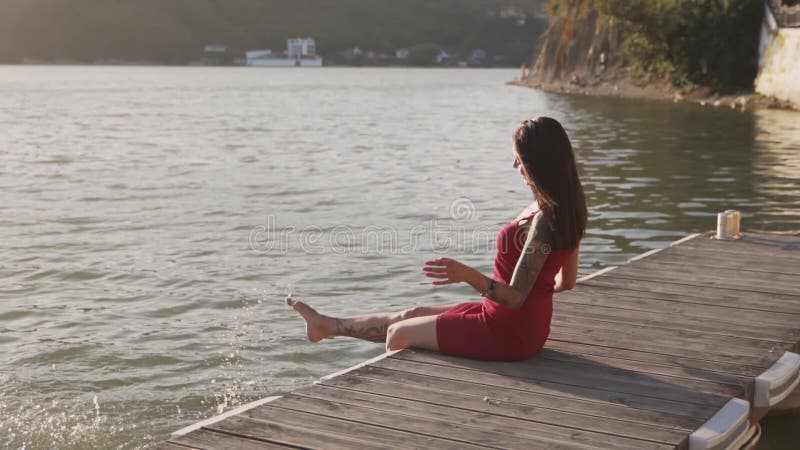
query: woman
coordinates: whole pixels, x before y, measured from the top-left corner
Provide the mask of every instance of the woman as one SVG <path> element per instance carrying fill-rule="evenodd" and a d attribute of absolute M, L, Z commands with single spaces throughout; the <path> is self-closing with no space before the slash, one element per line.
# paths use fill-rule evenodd
<path fill-rule="evenodd" d="M 433 350 L 446 354 L 485 360 L 514 361 L 529 358 L 544 345 L 550 330 L 553 293 L 573 288 L 577 277 L 579 243 L 584 234 L 587 214 L 583 190 L 578 176 L 573 150 L 566 132 L 556 120 L 544 117 L 522 122 L 514 134 L 514 165 L 532 192 L 535 201 L 515 219 L 504 226 L 497 238 L 497 252 L 492 277 L 487 277 L 474 269 L 450 258 L 441 258 L 426 262 L 423 269 L 426 276 L 436 279 L 432 284 L 441 285 L 465 282 L 483 296 L 483 302 L 416 307 L 400 312 L 372 314 L 346 318 L 335 318 L 322 315 L 304 303 L 287 297 L 286 302 L 306 320 L 308 338 L 313 342 L 332 336 L 347 336 L 378 342 L 386 342 L 387 351 L 411 347 Z"/>

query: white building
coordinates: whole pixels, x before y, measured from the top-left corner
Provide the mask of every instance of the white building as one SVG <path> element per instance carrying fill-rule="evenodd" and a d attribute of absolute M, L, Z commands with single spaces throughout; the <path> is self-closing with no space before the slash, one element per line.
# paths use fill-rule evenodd
<path fill-rule="evenodd" d="M 269 49 L 265 49 L 263 50 L 253 50 L 245 52 L 245 56 L 248 61 L 257 59 L 261 59 L 268 58 L 272 57 L 272 51 Z"/>
<path fill-rule="evenodd" d="M 307 58 L 316 58 L 316 47 L 314 39 L 308 38 L 296 38 L 287 40 L 287 55 L 290 59 Z"/>
<path fill-rule="evenodd" d="M 246 65 L 256 67 L 320 67 L 323 63 L 323 59 L 316 54 L 316 45 L 314 40 L 310 38 L 297 38 L 287 40 L 287 48 L 284 53 L 285 56 L 280 56 L 273 54 L 271 50 L 252 50 L 246 52 Z"/>
<path fill-rule="evenodd" d="M 226 53 L 227 49 L 225 45 L 221 44 L 209 44 L 204 47 L 204 53 Z"/>

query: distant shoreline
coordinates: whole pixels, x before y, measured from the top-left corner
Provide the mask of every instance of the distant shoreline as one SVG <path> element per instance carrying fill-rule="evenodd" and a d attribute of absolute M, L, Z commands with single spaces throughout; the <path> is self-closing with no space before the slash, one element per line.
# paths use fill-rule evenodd
<path fill-rule="evenodd" d="M 542 90 L 547 92 L 578 95 L 644 99 L 663 101 L 670 101 L 676 103 L 693 103 L 701 106 L 722 107 L 745 110 L 760 109 L 778 109 L 800 111 L 800 105 L 795 105 L 790 102 L 758 94 L 753 91 L 722 95 L 711 92 L 709 88 L 696 88 L 689 90 L 676 88 L 666 81 L 654 83 L 645 83 L 623 76 L 618 76 L 611 79 L 602 80 L 591 85 L 587 83 L 563 81 L 541 81 L 532 77 L 522 80 L 515 80 L 507 83 L 511 85 Z"/>
<path fill-rule="evenodd" d="M 69 60 L 41 61 L 37 60 L 28 60 L 18 63 L 0 62 L 0 66 L 50 66 L 115 67 L 176 67 L 199 68 L 242 68 L 255 69 L 274 68 L 293 69 L 343 68 L 408 68 L 431 69 L 497 69 L 518 70 L 519 65 L 489 65 L 485 66 L 475 65 L 468 66 L 436 65 L 427 66 L 419 65 L 405 65 L 399 64 L 371 65 L 326 64 L 320 67 L 266 67 L 231 64 L 168 64 L 152 61 L 119 61 L 113 60 L 109 62 L 85 62 Z"/>

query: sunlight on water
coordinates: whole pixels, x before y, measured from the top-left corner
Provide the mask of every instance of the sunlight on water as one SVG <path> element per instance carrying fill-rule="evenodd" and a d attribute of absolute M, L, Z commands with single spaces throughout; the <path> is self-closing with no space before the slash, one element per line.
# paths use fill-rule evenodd
<path fill-rule="evenodd" d="M 531 200 L 512 166 L 511 131 L 520 119 L 548 114 L 564 122 L 578 154 L 590 208 L 589 232 L 581 248 L 581 274 L 616 264 L 694 232 L 713 229 L 715 213 L 732 207 L 742 210 L 744 229 L 796 234 L 800 226 L 800 122 L 795 114 L 782 111 L 741 112 L 688 105 L 559 96 L 503 85 L 518 73 L 507 70 L 326 69 L 315 71 L 248 70 L 231 68 L 0 67 L 0 228 L 3 259 L 0 263 L 0 421 L 0 446 L 14 448 L 139 448 L 166 438 L 171 431 L 253 400 L 310 385 L 320 377 L 381 353 L 382 346 L 342 339 L 309 345 L 301 321 L 283 303 L 287 295 L 310 301 L 324 313 L 351 314 L 476 299 L 467 288 L 431 289 L 420 274 L 421 263 L 433 255 L 451 255 L 486 272 L 491 270 L 495 232 Z"/>
<path fill-rule="evenodd" d="M 4 402 L 0 402 L 0 430 L 6 432 L 4 446 L 28 449 L 45 448 L 64 448 L 68 446 L 76 448 L 103 448 L 114 444 L 114 435 L 125 431 L 125 425 L 109 423 L 108 417 L 101 414 L 96 395 L 91 401 L 87 402 L 85 398 L 79 397 L 62 401 L 54 400 L 46 404 L 23 403 L 13 410 Z"/>

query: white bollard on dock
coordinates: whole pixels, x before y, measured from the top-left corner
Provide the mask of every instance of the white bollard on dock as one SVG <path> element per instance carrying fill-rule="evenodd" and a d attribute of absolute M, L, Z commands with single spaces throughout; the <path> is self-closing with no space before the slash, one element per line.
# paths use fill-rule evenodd
<path fill-rule="evenodd" d="M 727 240 L 738 239 L 740 236 L 740 227 L 741 215 L 739 211 L 735 210 L 728 210 L 724 212 L 718 213 L 717 218 L 718 220 L 715 238 L 719 240 Z"/>

